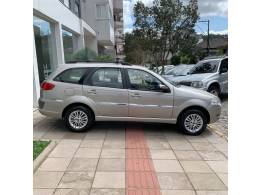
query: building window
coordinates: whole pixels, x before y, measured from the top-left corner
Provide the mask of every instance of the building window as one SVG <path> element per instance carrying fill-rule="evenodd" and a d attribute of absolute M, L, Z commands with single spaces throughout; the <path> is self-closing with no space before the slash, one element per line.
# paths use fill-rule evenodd
<path fill-rule="evenodd" d="M 97 19 L 108 19 L 109 17 L 108 9 L 107 8 L 107 4 L 97 4 L 96 6 L 96 10 L 97 14 L 96 12 Z"/>
<path fill-rule="evenodd" d="M 74 34 L 66 30 L 62 29 L 63 45 L 64 50 L 64 54 L 65 62 L 71 61 L 72 60 L 72 56 L 75 49 L 75 44 L 73 44 L 73 39 L 75 39 L 75 35 L 72 35 Z"/>
<path fill-rule="evenodd" d="M 80 16 L 80 2 L 79 1 L 75 1 L 75 13 L 79 18 Z"/>
<path fill-rule="evenodd" d="M 71 7 L 70 0 L 64 0 L 64 5 L 69 8 Z"/>
<path fill-rule="evenodd" d="M 49 75 L 50 75 L 54 68 L 54 61 L 53 57 L 54 53 L 53 45 L 54 41 L 54 35 L 52 31 L 51 24 L 48 22 L 35 16 L 33 18 L 34 37 L 35 41 L 35 46 L 37 59 L 39 78 L 41 84 Z"/>

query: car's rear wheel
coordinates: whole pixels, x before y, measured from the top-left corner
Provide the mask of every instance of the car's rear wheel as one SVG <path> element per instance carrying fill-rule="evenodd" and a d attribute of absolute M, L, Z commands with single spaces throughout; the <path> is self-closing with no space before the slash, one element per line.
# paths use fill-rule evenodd
<path fill-rule="evenodd" d="M 93 120 L 94 118 L 91 112 L 88 108 L 81 106 L 76 106 L 71 108 L 69 108 L 64 117 L 66 124 L 71 131 L 76 132 L 81 132 L 85 131 L 89 128 L 90 128 L 93 123 Z"/>
<path fill-rule="evenodd" d="M 219 87 L 215 85 L 212 85 L 208 88 L 208 92 L 218 97 L 220 96 L 220 91 Z"/>
<path fill-rule="evenodd" d="M 183 133 L 190 135 L 198 135 L 202 133 L 205 129 L 207 124 L 207 119 L 205 115 L 202 111 L 195 109 L 191 109 L 193 110 L 188 110 L 181 114 L 181 115 L 178 121 L 178 124 Z"/>

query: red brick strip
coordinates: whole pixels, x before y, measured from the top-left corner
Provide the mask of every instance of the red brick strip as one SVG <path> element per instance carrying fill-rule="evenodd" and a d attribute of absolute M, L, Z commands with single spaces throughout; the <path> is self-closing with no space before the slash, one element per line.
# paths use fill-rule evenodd
<path fill-rule="evenodd" d="M 141 128 L 126 128 L 126 195 L 160 195 L 159 185 L 158 182 L 154 167 L 153 162 L 151 158 L 150 151 L 146 141 L 145 136 Z"/>

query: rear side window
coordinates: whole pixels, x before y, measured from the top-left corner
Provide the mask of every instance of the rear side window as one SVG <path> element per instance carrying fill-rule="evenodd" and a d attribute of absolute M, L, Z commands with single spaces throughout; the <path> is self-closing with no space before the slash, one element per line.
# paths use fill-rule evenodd
<path fill-rule="evenodd" d="M 122 78 L 121 71 L 119 68 L 100 68 L 93 74 L 90 80 L 90 84 L 93 86 L 103 87 L 116 88 L 123 88 Z"/>
<path fill-rule="evenodd" d="M 80 82 L 82 79 L 82 78 L 87 70 L 87 68 L 71 68 L 73 69 L 69 69 L 64 71 L 55 78 L 54 81 L 65 82 L 65 83 L 80 84 Z"/>

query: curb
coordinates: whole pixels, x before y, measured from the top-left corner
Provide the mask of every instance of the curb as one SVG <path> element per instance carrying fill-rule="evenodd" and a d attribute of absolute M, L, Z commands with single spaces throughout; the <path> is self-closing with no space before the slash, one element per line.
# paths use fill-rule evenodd
<path fill-rule="evenodd" d="M 228 143 L 228 137 L 224 134 L 215 128 L 214 128 L 210 125 L 207 126 L 209 130 L 221 137 L 224 138 Z"/>
<path fill-rule="evenodd" d="M 47 157 L 50 153 L 55 147 L 57 143 L 55 141 L 51 141 L 49 144 L 42 152 L 33 162 L 33 173 L 35 173 L 35 172 Z"/>

